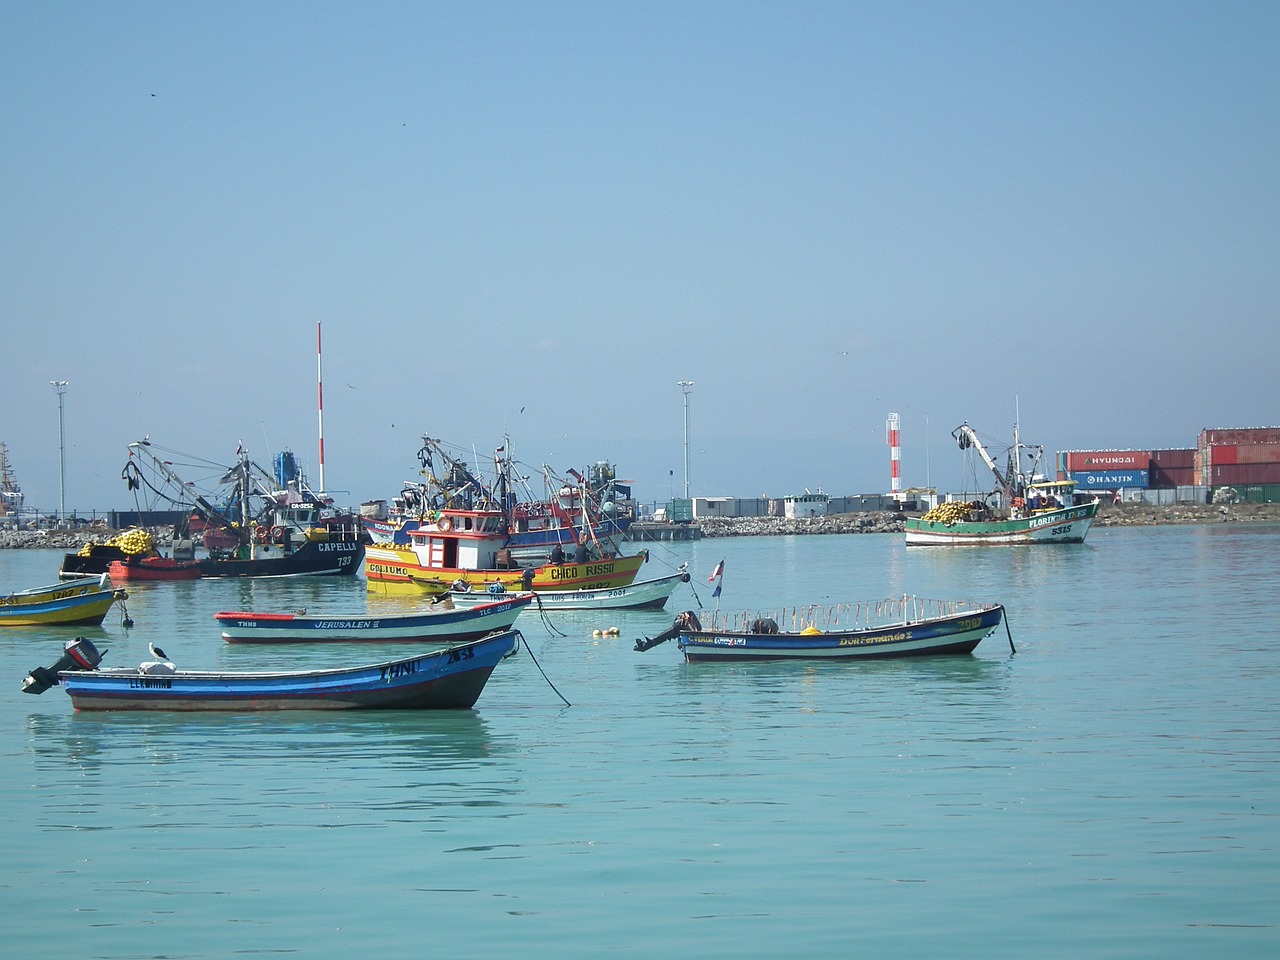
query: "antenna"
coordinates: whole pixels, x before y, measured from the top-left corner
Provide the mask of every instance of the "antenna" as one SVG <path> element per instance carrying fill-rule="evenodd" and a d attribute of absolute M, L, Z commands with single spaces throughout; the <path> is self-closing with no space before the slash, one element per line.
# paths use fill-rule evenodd
<path fill-rule="evenodd" d="M 318 392 L 318 412 L 319 476 L 319 498 L 324 500 L 326 488 L 324 473 L 325 458 L 324 453 L 323 420 L 323 396 L 321 334 L 321 323 L 317 321 L 317 370 Z"/>

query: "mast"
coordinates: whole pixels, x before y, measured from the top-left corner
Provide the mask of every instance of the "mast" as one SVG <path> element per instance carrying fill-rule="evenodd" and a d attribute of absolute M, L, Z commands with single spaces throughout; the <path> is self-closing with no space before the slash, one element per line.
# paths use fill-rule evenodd
<path fill-rule="evenodd" d="M 319 486 L 318 499 L 323 501 L 326 497 L 326 492 L 324 469 L 325 464 L 323 426 L 323 392 L 322 369 L 321 324 L 317 321 L 317 371 L 318 393 L 318 420 Z"/>
<path fill-rule="evenodd" d="M 190 495 L 193 506 L 209 521 L 228 529 L 232 527 L 231 521 L 221 515 L 205 497 L 196 492 L 165 462 L 148 449 L 151 445 L 150 440 L 144 440 L 128 444 L 130 458 L 135 456 L 147 458 L 155 472 L 175 487 Z M 243 485 L 246 496 L 242 497 L 242 503 L 247 504 L 248 474 L 247 457 L 240 448 L 237 452 L 241 457 L 240 476 L 237 482 Z M 126 478 L 132 488 L 138 485 L 136 465 L 126 465 Z M 247 506 L 242 506 L 242 530 L 248 530 Z M 165 500 L 177 504 L 181 501 L 162 493 Z"/>

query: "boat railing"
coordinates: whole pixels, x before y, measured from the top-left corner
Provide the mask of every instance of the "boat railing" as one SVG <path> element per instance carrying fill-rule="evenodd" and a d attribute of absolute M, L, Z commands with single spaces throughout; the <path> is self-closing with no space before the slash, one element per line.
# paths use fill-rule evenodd
<path fill-rule="evenodd" d="M 826 632 L 847 631 L 905 625 L 947 617 L 984 611 L 993 605 L 977 601 L 933 599 L 904 595 L 877 600 L 820 605 L 785 607 L 771 611 L 716 611 L 708 618 L 704 618 L 704 631 L 731 633 L 754 632 L 760 621 L 773 621 L 781 632 L 798 633 L 808 628 Z"/>

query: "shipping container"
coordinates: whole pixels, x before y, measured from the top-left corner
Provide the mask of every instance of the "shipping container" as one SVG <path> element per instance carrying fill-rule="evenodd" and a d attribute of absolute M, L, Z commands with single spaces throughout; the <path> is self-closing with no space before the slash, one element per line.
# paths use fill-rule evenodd
<path fill-rule="evenodd" d="M 1257 503 L 1275 503 L 1280 502 L 1280 484 L 1264 484 L 1262 485 L 1247 485 L 1242 490 L 1238 491 L 1246 502 Z"/>
<path fill-rule="evenodd" d="M 694 520 L 692 499 L 673 499 L 667 505 L 666 518 L 668 522 L 683 523 L 688 523 Z"/>
<path fill-rule="evenodd" d="M 1149 470 L 1124 470 L 1122 471 L 1082 471 L 1069 473 L 1069 479 L 1077 483 L 1079 490 L 1113 490 L 1123 488 L 1147 488 L 1149 484 Z"/>
<path fill-rule="evenodd" d="M 1240 486 L 1251 484 L 1271 484 L 1280 483 L 1280 463 L 1272 464 L 1239 464 L 1215 465 L 1211 467 L 1211 486 L 1217 487 L 1225 485 Z"/>
<path fill-rule="evenodd" d="M 1272 443 L 1261 443 L 1259 444 L 1215 445 L 1208 448 L 1210 461 L 1213 466 L 1235 464 L 1280 463 L 1280 444 Z"/>
<path fill-rule="evenodd" d="M 1202 448 L 1215 445 L 1231 445 L 1265 443 L 1280 443 L 1280 427 L 1258 427 L 1254 428 L 1207 428 L 1201 431 L 1198 446 Z"/>
<path fill-rule="evenodd" d="M 1180 448 L 1176 449 L 1152 450 L 1151 455 L 1152 465 L 1158 465 L 1162 468 L 1194 468 L 1195 462 L 1196 448 Z"/>
<path fill-rule="evenodd" d="M 1133 470 L 1145 471 L 1149 470 L 1152 451 L 1100 450 L 1098 451 L 1066 451 L 1065 471 L 1069 474 L 1084 472 Z"/>
<path fill-rule="evenodd" d="M 1149 487 L 1157 489 L 1173 488 L 1194 485 L 1197 479 L 1195 470 L 1191 467 L 1180 468 L 1155 466 L 1154 461 L 1149 474 Z"/>

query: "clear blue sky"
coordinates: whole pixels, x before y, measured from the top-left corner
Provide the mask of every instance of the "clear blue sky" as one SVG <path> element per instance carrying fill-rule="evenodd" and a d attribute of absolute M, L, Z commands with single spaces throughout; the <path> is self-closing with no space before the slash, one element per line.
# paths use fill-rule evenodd
<path fill-rule="evenodd" d="M 902 414 L 904 482 L 956 488 L 961 461 L 948 432 L 966 418 L 987 435 L 1008 435 L 1018 403 L 1024 437 L 1053 449 L 1191 447 L 1201 427 L 1280 424 L 1280 3 L 144 3 L 7 3 L 0 7 L 0 263 L 6 363 L 0 432 L 29 503 L 56 509 L 59 499 L 58 406 L 50 380 L 65 380 L 66 507 L 87 510 L 132 505 L 119 476 L 127 443 L 146 434 L 170 447 L 228 461 L 240 439 L 262 463 L 286 447 L 316 476 L 315 324 L 324 329 L 326 484 L 349 502 L 393 495 L 414 472 L 422 432 L 486 453 L 510 434 L 523 461 L 561 468 L 612 459 L 646 502 L 683 490 L 683 399 L 676 380 L 695 380 L 689 411 L 691 493 L 774 497 L 818 487 L 835 495 L 888 489 L 887 413 Z"/>

